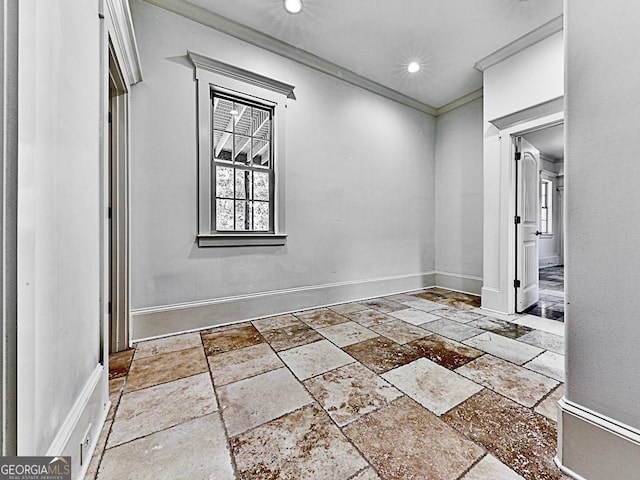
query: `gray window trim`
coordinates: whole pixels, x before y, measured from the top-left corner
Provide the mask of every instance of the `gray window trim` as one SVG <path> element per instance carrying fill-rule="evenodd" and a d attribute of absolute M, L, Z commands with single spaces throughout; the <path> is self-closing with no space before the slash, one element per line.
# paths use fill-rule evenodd
<path fill-rule="evenodd" d="M 198 231 L 196 236 L 198 247 L 235 246 L 271 246 L 284 245 L 287 239 L 285 224 L 285 153 L 284 143 L 286 103 L 288 99 L 295 99 L 294 86 L 188 51 L 188 57 L 195 69 L 195 78 L 197 82 L 198 126 Z M 215 231 L 215 225 L 212 225 L 212 199 L 214 194 L 212 190 L 211 125 L 211 89 L 226 92 L 233 96 L 244 97 L 260 102 L 274 105 L 272 133 L 274 170 L 273 219 L 274 224 L 273 232 L 252 232 L 242 233 L 235 231 L 227 233 Z"/>

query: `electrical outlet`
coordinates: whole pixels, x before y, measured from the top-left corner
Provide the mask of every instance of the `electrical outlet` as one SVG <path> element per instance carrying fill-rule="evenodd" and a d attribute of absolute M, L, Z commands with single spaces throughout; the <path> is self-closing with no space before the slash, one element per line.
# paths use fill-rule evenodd
<path fill-rule="evenodd" d="M 83 465 L 88 458 L 88 454 L 92 443 L 91 424 L 89 424 L 82 441 L 80 445 L 80 465 Z"/>

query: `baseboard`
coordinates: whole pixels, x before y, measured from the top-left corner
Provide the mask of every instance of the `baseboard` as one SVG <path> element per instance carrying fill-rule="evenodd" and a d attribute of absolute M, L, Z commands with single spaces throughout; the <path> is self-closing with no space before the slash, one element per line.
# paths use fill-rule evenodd
<path fill-rule="evenodd" d="M 262 317 L 289 313 L 306 309 L 332 305 L 427 288 L 435 285 L 435 272 L 417 274 L 303 287 L 216 299 L 207 301 L 181 304 L 145 309 L 132 310 L 130 322 L 133 342 L 221 325 L 251 320 Z"/>
<path fill-rule="evenodd" d="M 439 287 L 474 295 L 480 295 L 482 290 L 483 282 L 481 277 L 470 276 L 436 271 L 435 276 L 435 284 Z"/>
<path fill-rule="evenodd" d="M 95 368 L 59 430 L 56 436 L 47 451 L 46 456 L 71 456 L 71 464 L 72 478 L 78 480 L 83 479 L 108 412 L 109 403 L 108 396 L 108 373 L 102 364 L 98 364 Z M 81 465 L 81 443 L 90 427 L 90 447 Z"/>
<path fill-rule="evenodd" d="M 575 479 L 604 480 L 615 478 L 630 480 L 640 479 L 640 431 L 562 398 L 558 405 L 558 454 L 555 461 L 562 471 Z"/>
<path fill-rule="evenodd" d="M 541 257 L 539 260 L 539 268 L 543 268 L 547 267 L 560 265 L 560 263 L 559 256 L 555 256 Z"/>

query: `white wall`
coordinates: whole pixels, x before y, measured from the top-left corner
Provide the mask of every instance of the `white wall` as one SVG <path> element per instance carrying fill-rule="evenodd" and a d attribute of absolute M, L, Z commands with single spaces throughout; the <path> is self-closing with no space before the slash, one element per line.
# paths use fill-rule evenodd
<path fill-rule="evenodd" d="M 563 185 L 562 177 L 556 177 L 563 167 L 563 163 L 554 163 L 548 160 L 541 158 L 541 162 L 540 169 L 553 174 L 549 177 L 553 183 L 552 197 L 551 198 L 552 203 L 551 207 L 552 215 L 552 235 L 548 237 L 544 236 L 539 237 L 539 263 L 540 267 L 558 265 L 562 257 L 559 249 L 561 244 L 560 239 L 562 235 L 563 226 L 561 225 L 562 216 L 558 210 L 560 205 L 558 186 Z"/>
<path fill-rule="evenodd" d="M 501 132 L 489 122 L 562 96 L 564 91 L 563 44 L 563 33 L 559 32 L 486 69 L 483 78 L 484 93 L 483 192 L 483 277 L 482 304 L 484 308 L 513 314 L 513 281 L 516 267 L 511 263 L 514 256 L 510 250 L 516 247 L 513 238 L 513 180 L 512 176 L 513 162 L 509 155 L 510 143 L 508 130 Z"/>
<path fill-rule="evenodd" d="M 131 186 L 132 309 L 137 309 L 201 301 L 274 290 L 432 272 L 434 268 L 434 118 L 378 96 L 138 0 L 131 5 L 145 81 L 132 89 L 131 120 L 132 125 Z M 286 247 L 198 248 L 195 243 L 196 227 L 197 148 L 196 139 L 196 87 L 193 69 L 186 60 L 187 49 L 294 85 L 297 100 L 288 102 L 286 125 L 286 219 L 288 238 Z"/>
<path fill-rule="evenodd" d="M 482 274 L 482 231 L 483 225 L 482 196 L 482 147 L 483 143 L 482 128 L 483 100 L 481 98 L 438 117 L 436 125 L 436 150 L 435 185 L 436 271 L 467 277 L 472 277 L 478 285 L 475 293 L 479 293 Z"/>
<path fill-rule="evenodd" d="M 90 381 L 100 361 L 100 208 L 99 104 L 100 100 L 100 30 L 97 2 L 75 2 L 73 8 L 64 2 L 21 0 L 20 5 L 19 62 L 18 299 L 18 455 L 43 455 L 56 445 L 60 446 L 59 455 L 64 447 L 64 427 L 73 427 L 74 404 Z M 64 453 L 74 456 L 74 467 L 77 473 L 79 447 L 74 438 L 73 449 Z M 92 418 L 95 427 L 99 419 Z"/>
<path fill-rule="evenodd" d="M 640 216 L 640 166 L 635 155 L 628 153 L 640 150 L 640 104 L 637 85 L 640 74 L 640 58 L 636 53 L 640 41 L 640 3 L 629 0 L 607 4 L 568 0 L 566 4 L 567 61 L 566 178 L 567 271 L 565 320 L 568 338 L 565 398 L 575 407 L 573 417 L 564 416 L 560 438 L 563 446 L 561 457 L 564 465 L 588 479 L 621 478 L 637 478 L 640 461 L 640 413 L 638 406 L 640 387 L 638 368 L 640 361 L 640 324 L 636 302 L 640 256 L 640 227 L 637 221 Z M 607 434 L 606 428 L 617 427 L 617 435 Z M 620 438 L 626 440 L 626 450 L 620 448 Z M 593 192 L 603 192 L 604 199 Z"/>

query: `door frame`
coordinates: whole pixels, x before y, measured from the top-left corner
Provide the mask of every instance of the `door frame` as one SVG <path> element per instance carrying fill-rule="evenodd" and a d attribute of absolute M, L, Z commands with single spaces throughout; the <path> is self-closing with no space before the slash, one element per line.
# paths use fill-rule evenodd
<path fill-rule="evenodd" d="M 107 88 L 107 93 L 111 118 L 105 130 L 107 153 L 106 157 L 107 167 L 105 171 L 107 178 L 107 218 L 108 246 L 107 251 L 108 257 L 107 279 L 110 317 L 109 322 L 109 353 L 125 350 L 130 347 L 129 310 L 129 222 L 128 213 L 129 191 L 128 173 L 129 167 L 128 129 L 129 117 L 129 89 L 117 59 L 112 43 L 108 43 L 108 68 L 109 84 L 113 86 L 115 94 L 111 97 Z"/>
<path fill-rule="evenodd" d="M 493 247 L 485 245 L 484 249 L 496 247 L 499 251 L 498 260 L 498 286 L 491 288 L 485 285 L 482 290 L 482 308 L 489 310 L 507 314 L 515 314 L 516 298 L 514 284 L 516 277 L 516 230 L 514 220 L 516 207 L 515 170 L 515 155 L 516 151 L 515 138 L 537 130 L 559 124 L 564 122 L 563 96 L 553 100 L 501 118 L 490 121 L 498 130 L 499 145 L 495 149 L 491 149 L 491 155 L 499 155 L 500 171 L 500 177 L 499 181 L 500 197 L 497 213 L 500 219 L 499 243 Z M 485 158 L 488 151 L 485 147 Z M 485 189 L 487 186 L 485 173 Z M 485 264 L 485 277 L 487 267 Z"/>

